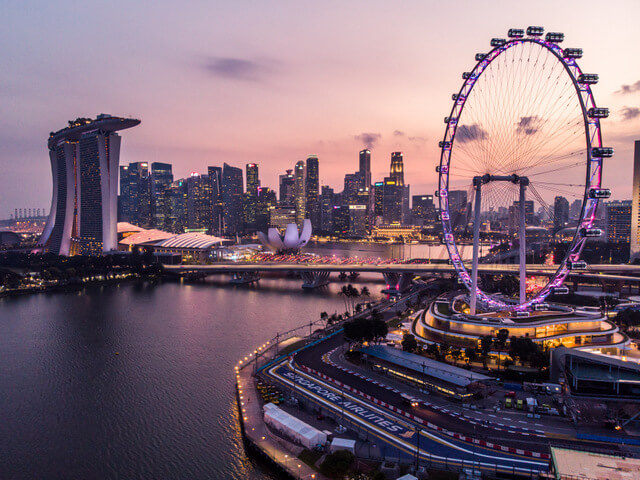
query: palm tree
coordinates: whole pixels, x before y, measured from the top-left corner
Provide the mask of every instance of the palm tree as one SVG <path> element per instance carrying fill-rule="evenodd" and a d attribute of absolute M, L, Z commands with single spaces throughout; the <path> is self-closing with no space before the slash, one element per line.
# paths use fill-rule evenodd
<path fill-rule="evenodd" d="M 349 291 L 347 287 L 348 286 L 342 286 L 342 287 L 339 293 L 343 298 L 345 305 L 345 309 L 348 313 L 349 309 L 347 301 L 347 300 L 349 296 Z"/>
<path fill-rule="evenodd" d="M 368 288 L 369 287 L 363 286 L 360 291 L 360 295 L 365 298 L 365 301 L 369 301 L 368 300 L 370 296 L 370 292 Z"/>
<path fill-rule="evenodd" d="M 325 329 L 327 325 L 327 321 L 329 317 L 327 312 L 326 311 L 322 311 L 320 315 L 320 319 L 325 323 Z"/>

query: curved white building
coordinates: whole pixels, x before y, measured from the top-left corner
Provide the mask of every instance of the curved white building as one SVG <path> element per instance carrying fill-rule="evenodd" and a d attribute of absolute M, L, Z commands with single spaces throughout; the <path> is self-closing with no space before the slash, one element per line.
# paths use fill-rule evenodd
<path fill-rule="evenodd" d="M 551 348 L 562 346 L 583 350 L 617 354 L 621 350 L 627 348 L 630 342 L 629 338 L 597 308 L 553 305 L 551 310 L 529 312 L 527 317 L 513 316 L 506 312 L 490 312 L 473 315 L 464 312 L 469 310 L 464 300 L 459 297 L 452 300 L 441 298 L 433 302 L 430 307 L 419 314 L 413 326 L 413 332 L 418 339 L 426 343 L 446 344 L 463 348 L 478 347 L 480 339 L 484 336 L 496 337 L 499 330 L 506 328 L 511 336 L 530 338 L 534 342 Z"/>
<path fill-rule="evenodd" d="M 302 231 L 300 234 L 296 223 L 288 224 L 283 237 L 276 228 L 270 228 L 266 235 L 262 232 L 258 232 L 258 237 L 263 245 L 277 252 L 290 251 L 296 251 L 305 246 L 310 240 L 312 232 L 312 225 L 310 219 L 304 219 Z"/>
<path fill-rule="evenodd" d="M 117 249 L 117 194 L 121 137 L 115 132 L 138 125 L 140 120 L 123 118 L 100 114 L 95 119 L 81 118 L 69 122 L 69 126 L 51 134 L 48 141 L 53 181 L 53 193 L 50 214 L 39 242 L 45 251 L 63 255 L 96 255 Z"/>

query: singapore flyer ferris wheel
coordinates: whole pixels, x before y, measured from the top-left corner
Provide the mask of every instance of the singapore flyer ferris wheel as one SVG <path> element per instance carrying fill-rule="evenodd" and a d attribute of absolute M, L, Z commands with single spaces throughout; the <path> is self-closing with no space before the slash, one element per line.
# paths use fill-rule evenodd
<path fill-rule="evenodd" d="M 476 65 L 471 71 L 463 73 L 463 85 L 452 97 L 453 106 L 445 121 L 445 135 L 440 145 L 441 151 L 437 194 L 443 231 L 443 240 L 459 279 L 470 291 L 470 313 L 475 314 L 478 307 L 493 310 L 511 309 L 524 310 L 541 306 L 550 293 L 562 293 L 564 281 L 572 270 L 587 268 L 580 256 L 587 239 L 603 234 L 593 226 L 599 200 L 610 197 L 610 191 L 601 186 L 603 159 L 613 156 L 613 149 L 602 145 L 600 122 L 610 114 L 607 108 L 597 108 L 591 87 L 598 82 L 598 75 L 583 72 L 577 64 L 583 53 L 580 48 L 562 48 L 563 33 L 544 33 L 542 26 L 524 29 L 509 29 L 508 38 L 492 38 L 490 52 L 475 54 Z M 544 284 L 527 292 L 527 262 L 548 238 L 543 238 L 545 230 L 554 238 L 562 238 L 567 246 L 561 258 L 555 258 L 556 269 Z M 510 256 L 518 264 L 519 286 L 517 298 L 500 295 L 481 285 L 478 273 L 480 262 L 498 264 Z M 472 247 L 471 265 L 465 264 L 462 252 Z"/>

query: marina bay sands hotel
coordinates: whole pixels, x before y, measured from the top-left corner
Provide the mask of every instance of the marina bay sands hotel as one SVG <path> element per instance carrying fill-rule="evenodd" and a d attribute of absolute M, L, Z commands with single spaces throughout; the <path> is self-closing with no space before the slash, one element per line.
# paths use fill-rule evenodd
<path fill-rule="evenodd" d="M 94 119 L 80 118 L 69 122 L 69 126 L 50 134 L 48 144 L 53 180 L 53 192 L 50 214 L 39 242 L 44 251 L 64 255 L 96 255 L 117 249 L 117 195 L 121 138 L 116 132 L 139 124 L 140 120 L 101 114 Z"/>

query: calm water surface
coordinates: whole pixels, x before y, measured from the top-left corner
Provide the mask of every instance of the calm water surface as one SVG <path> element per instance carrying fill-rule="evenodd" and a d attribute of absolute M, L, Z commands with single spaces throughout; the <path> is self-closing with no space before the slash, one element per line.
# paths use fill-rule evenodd
<path fill-rule="evenodd" d="M 264 468 L 247 459 L 241 442 L 234 400 L 233 367 L 239 358 L 282 331 L 319 317 L 320 312 L 344 311 L 343 300 L 337 293 L 342 284 L 335 283 L 317 292 L 302 292 L 300 279 L 263 278 L 257 286 L 231 287 L 221 278 L 212 277 L 206 284 L 146 283 L 88 289 L 81 292 L 46 294 L 0 299 L 0 479 L 265 479 L 272 478 Z M 377 275 L 359 281 L 377 295 L 384 286 Z"/>

